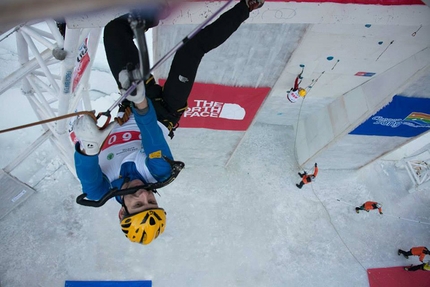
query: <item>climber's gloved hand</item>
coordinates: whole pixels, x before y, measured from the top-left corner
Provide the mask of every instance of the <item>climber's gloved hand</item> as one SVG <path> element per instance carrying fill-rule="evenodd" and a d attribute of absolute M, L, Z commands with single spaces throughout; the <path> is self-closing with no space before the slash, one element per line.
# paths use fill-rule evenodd
<path fill-rule="evenodd" d="M 144 82 L 140 70 L 139 65 L 134 66 L 133 64 L 129 63 L 126 68 L 119 73 L 118 79 L 121 85 L 120 89 L 122 95 L 129 89 L 133 82 L 136 83 L 140 81 L 136 88 L 130 95 L 126 97 L 126 99 L 135 103 L 135 104 L 139 104 L 145 100 L 145 91 Z"/>
<path fill-rule="evenodd" d="M 101 130 L 98 128 L 97 123 L 94 118 L 86 114 L 77 118 L 73 125 L 73 130 L 75 134 L 79 141 L 81 150 L 87 155 L 97 155 L 100 151 L 100 149 L 104 141 L 114 126 L 114 122 L 110 123 L 105 129 Z"/>

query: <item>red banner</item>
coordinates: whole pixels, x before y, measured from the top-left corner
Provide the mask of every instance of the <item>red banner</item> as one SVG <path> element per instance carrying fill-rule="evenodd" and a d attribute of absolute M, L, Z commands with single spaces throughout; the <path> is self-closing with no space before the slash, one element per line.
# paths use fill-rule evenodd
<path fill-rule="evenodd" d="M 373 268 L 367 269 L 368 278 L 370 287 L 386 287 L 407 286 L 422 287 L 426 287 L 430 286 L 430 272 L 421 270 L 415 271 L 406 271 L 401 267 L 386 267 L 384 268 Z"/>
<path fill-rule="evenodd" d="M 270 91 L 268 87 L 257 88 L 224 86 L 214 84 L 194 83 L 192 91 L 188 100 L 188 109 L 184 113 L 180 121 L 180 127 L 199 128 L 204 128 L 220 130 L 246 131 L 256 114 L 262 103 Z"/>

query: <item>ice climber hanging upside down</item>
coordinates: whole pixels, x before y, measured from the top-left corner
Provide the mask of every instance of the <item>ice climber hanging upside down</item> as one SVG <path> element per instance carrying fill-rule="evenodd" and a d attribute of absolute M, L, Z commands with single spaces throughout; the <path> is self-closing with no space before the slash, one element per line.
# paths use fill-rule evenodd
<path fill-rule="evenodd" d="M 122 125 L 113 122 L 103 130 L 99 130 L 93 118 L 85 115 L 76 120 L 73 128 L 78 140 L 75 150 L 75 166 L 78 177 L 81 182 L 83 192 L 89 200 L 98 201 L 114 188 L 119 190 L 128 189 L 145 184 L 163 181 L 171 175 L 171 166 L 166 159 L 174 159 L 166 140 L 169 133 L 171 137 L 174 130 L 187 106 L 187 100 L 194 82 L 199 64 L 205 54 L 220 45 L 230 37 L 249 16 L 249 12 L 259 8 L 264 4 L 264 0 L 242 0 L 232 8 L 224 13 L 214 22 L 202 30 L 187 42 L 176 52 L 164 87 L 159 86 L 152 76 L 144 83 L 138 85 L 136 94 L 127 96 L 127 100 L 131 102 L 131 112 L 129 119 Z M 166 212 L 160 208 L 154 195 L 157 190 L 148 190 L 141 188 L 131 194 L 115 197 L 121 205 L 119 213 L 120 225 L 127 238 L 134 243 L 149 244 L 165 231 L 166 224 Z M 130 87 L 131 83 L 141 78 L 138 67 L 139 59 L 139 52 L 133 41 L 133 32 L 128 22 L 128 16 L 124 15 L 108 23 L 104 31 L 104 41 L 107 58 L 112 73 L 122 93 Z"/>
<path fill-rule="evenodd" d="M 302 80 L 303 68 L 302 69 L 301 73 L 297 76 L 295 80 L 294 85 L 288 92 L 287 90 L 287 98 L 291 103 L 295 103 L 299 98 L 304 98 L 306 95 L 307 94 L 306 90 L 298 86 L 300 85 Z"/>

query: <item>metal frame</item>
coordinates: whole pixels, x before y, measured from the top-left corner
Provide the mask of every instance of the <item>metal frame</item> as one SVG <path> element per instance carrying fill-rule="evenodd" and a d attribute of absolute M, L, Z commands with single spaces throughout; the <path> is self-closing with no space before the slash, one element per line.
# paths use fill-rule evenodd
<path fill-rule="evenodd" d="M 403 158 L 402 162 L 404 163 L 409 176 L 412 182 L 413 186 L 409 191 L 410 193 L 419 190 L 423 189 L 428 188 L 428 184 L 430 184 L 430 150 L 426 150 L 414 156 Z"/>
<path fill-rule="evenodd" d="M 28 100 L 39 121 L 74 112 L 79 109 L 91 110 L 88 81 L 94 59 L 101 34 L 102 28 L 75 28 L 71 29 L 67 26 L 64 40 L 55 22 L 52 18 L 41 22 L 29 23 L 15 27 L 18 57 L 21 67 L 0 81 L 0 94 L 12 87 L 17 83 L 21 82 L 22 91 Z M 70 138 L 69 129 L 72 119 L 65 119 L 60 121 L 42 124 L 44 131 L 36 141 L 4 168 L 5 172 L 9 173 L 20 164 L 45 141 L 49 140 L 57 150 L 59 155 L 71 172 L 76 176 L 73 160 L 73 144 Z M 82 56 L 90 57 L 84 70 Z"/>
<path fill-rule="evenodd" d="M 411 179 L 415 187 L 423 184 L 426 182 L 430 182 L 430 151 L 425 151 L 415 156 L 403 159 L 405 160 L 406 168 Z"/>

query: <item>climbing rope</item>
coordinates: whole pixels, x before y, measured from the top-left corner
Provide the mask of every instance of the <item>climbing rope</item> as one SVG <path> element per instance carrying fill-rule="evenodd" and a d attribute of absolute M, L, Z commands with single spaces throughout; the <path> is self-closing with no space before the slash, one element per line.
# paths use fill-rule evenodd
<path fill-rule="evenodd" d="M 334 224 L 333 224 L 331 216 L 326 207 L 319 197 L 316 193 L 313 187 L 313 183 L 311 181 L 311 188 L 313 193 L 316 197 L 320 203 L 323 207 L 327 214 L 330 220 L 330 223 L 341 241 L 345 247 L 352 256 L 363 269 L 366 273 L 367 271 L 367 270 L 361 263 L 358 259 L 353 253 L 347 245 L 341 236 Z"/>
<path fill-rule="evenodd" d="M 312 80 L 311 84 L 307 87 L 306 92 L 306 94 L 301 102 L 297 119 L 296 124 L 296 130 L 294 142 L 294 152 L 297 165 L 299 170 L 303 170 L 303 166 L 299 164 L 299 162 L 296 148 L 298 131 L 298 126 L 301 115 L 303 104 L 307 96 L 310 94 L 312 87 L 316 86 L 315 85 L 321 77 L 325 72 L 324 70 L 316 79 L 312 79 Z"/>
<path fill-rule="evenodd" d="M 11 131 L 25 128 L 38 125 L 43 124 L 50 122 L 57 121 L 59 120 L 84 114 L 86 114 L 90 116 L 96 121 L 97 121 L 93 111 L 79 111 L 81 112 L 77 112 L 64 115 L 56 117 L 31 123 L 2 130 L 0 130 L 0 133 L 3 133 Z"/>
<path fill-rule="evenodd" d="M 299 164 L 298 156 L 296 148 L 297 140 L 298 130 L 298 126 L 301 114 L 303 104 L 306 98 L 306 95 L 301 102 L 299 110 L 298 117 L 296 123 L 296 130 L 294 142 L 294 153 L 297 165 L 299 170 L 301 170 L 303 169 L 302 165 Z"/>

